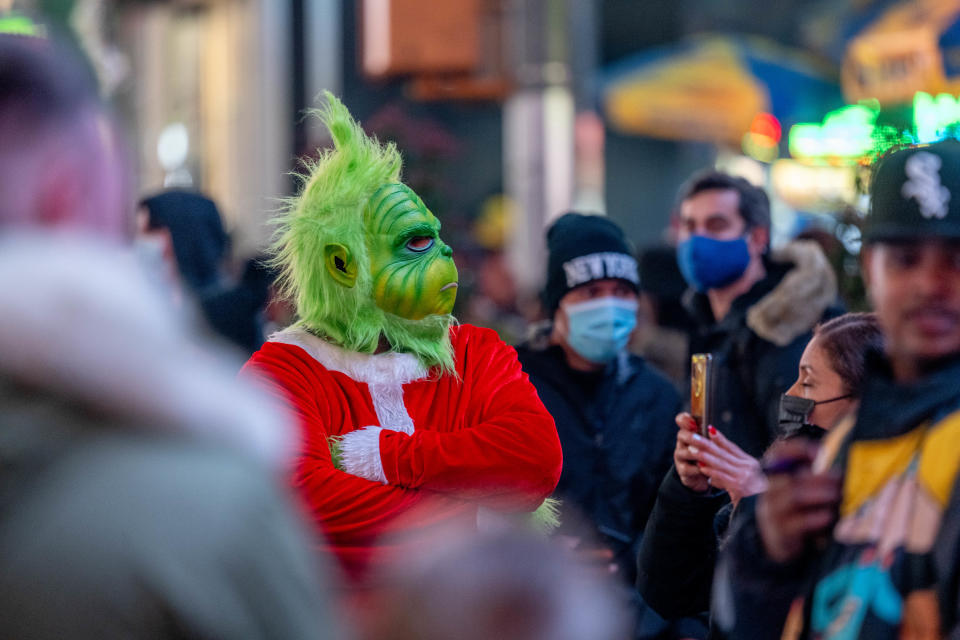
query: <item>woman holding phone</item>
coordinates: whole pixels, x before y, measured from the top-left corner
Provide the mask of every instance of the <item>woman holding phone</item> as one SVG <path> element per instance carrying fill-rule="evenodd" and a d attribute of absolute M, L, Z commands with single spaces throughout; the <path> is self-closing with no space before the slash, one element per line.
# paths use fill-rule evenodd
<path fill-rule="evenodd" d="M 638 559 L 638 588 L 646 601 L 662 616 L 669 619 L 694 615 L 708 610 L 713 571 L 718 543 L 729 521 L 728 504 L 736 505 L 741 498 L 762 492 L 766 487 L 766 479 L 760 461 L 749 455 L 709 424 L 703 434 L 690 413 L 681 413 L 675 418 L 679 428 L 674 455 L 674 467 L 663 481 L 646 529 Z M 798 378 L 781 399 L 780 426 L 781 438 L 801 436 L 816 438 L 856 410 L 868 352 L 882 349 L 882 335 L 874 315 L 870 313 L 851 313 L 833 319 L 817 327 L 800 360 Z"/>

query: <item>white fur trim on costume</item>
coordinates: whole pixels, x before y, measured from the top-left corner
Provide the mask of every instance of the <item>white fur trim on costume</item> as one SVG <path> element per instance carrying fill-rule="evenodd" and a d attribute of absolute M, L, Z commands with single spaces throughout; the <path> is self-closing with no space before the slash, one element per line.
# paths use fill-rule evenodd
<path fill-rule="evenodd" d="M 379 439 L 382 428 L 373 426 L 369 426 L 346 434 L 340 439 L 340 451 L 343 470 L 351 474 L 368 480 L 380 482 L 386 484 L 387 482 L 380 455 Z"/>
<path fill-rule="evenodd" d="M 429 371 L 410 353 L 387 352 L 378 354 L 365 354 L 346 350 L 310 333 L 304 328 L 294 326 L 275 333 L 270 336 L 269 341 L 299 346 L 327 369 L 345 374 L 357 381 L 372 385 L 380 383 L 404 384 L 425 377 Z"/>
<path fill-rule="evenodd" d="M 318 337 L 299 327 L 293 327 L 271 335 L 270 341 L 299 346 L 327 369 L 346 374 L 356 381 L 367 383 L 380 427 L 409 434 L 414 433 L 414 424 L 406 409 L 403 398 L 403 384 L 425 377 L 428 372 L 413 355 L 405 353 L 362 354 L 345 350 Z"/>

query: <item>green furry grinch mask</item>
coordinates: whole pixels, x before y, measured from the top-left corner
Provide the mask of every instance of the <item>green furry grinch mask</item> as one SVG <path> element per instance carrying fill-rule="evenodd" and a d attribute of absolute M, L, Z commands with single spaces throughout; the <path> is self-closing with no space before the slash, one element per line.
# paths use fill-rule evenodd
<path fill-rule="evenodd" d="M 339 100 L 326 91 L 326 107 L 318 113 L 331 135 L 335 146 L 307 167 L 302 193 L 290 201 L 277 220 L 278 232 L 273 263 L 281 269 L 281 290 L 295 301 L 300 325 L 318 335 L 349 350 L 375 354 L 386 343 L 392 351 L 412 353 L 427 367 L 439 367 L 444 374 L 455 370 L 449 334 L 458 279 L 450 248 L 439 237 L 440 223 L 412 190 L 400 182 L 401 157 L 392 143 L 384 145 L 366 135 Z"/>

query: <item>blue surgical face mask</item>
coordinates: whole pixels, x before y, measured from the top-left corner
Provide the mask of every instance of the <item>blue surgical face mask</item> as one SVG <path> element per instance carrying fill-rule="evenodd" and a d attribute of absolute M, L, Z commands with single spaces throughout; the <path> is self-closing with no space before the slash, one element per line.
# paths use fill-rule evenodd
<path fill-rule="evenodd" d="M 569 325 L 568 343 L 578 355 L 594 363 L 605 363 L 615 358 L 619 352 L 626 347 L 630 335 L 636 324 L 636 317 L 638 305 L 636 301 L 614 297 L 604 297 L 573 304 L 564 304 L 563 309 L 567 316 Z"/>
<path fill-rule="evenodd" d="M 718 240 L 704 236 L 694 235 L 677 245 L 678 264 L 685 281 L 700 292 L 727 286 L 742 276 L 750 262 L 751 257 L 745 235 L 731 240 Z"/>

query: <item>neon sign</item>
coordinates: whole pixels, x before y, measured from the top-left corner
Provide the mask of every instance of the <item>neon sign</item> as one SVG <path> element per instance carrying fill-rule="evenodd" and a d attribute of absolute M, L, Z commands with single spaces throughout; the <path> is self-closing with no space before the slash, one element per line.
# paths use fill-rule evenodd
<path fill-rule="evenodd" d="M 933 142 L 950 135 L 960 122 L 960 100 L 948 94 L 943 93 L 934 97 L 927 93 L 919 92 L 914 96 L 914 125 L 917 141 L 922 143 Z"/>
<path fill-rule="evenodd" d="M 28 36 L 42 36 L 42 30 L 31 20 L 27 17 L 14 13 L 4 13 L 0 10 L 0 33 Z"/>
<path fill-rule="evenodd" d="M 857 159 L 870 154 L 876 147 L 874 136 L 879 109 L 874 105 L 861 104 L 847 106 L 828 113 L 821 124 L 807 123 L 794 125 L 790 130 L 788 138 L 788 145 L 791 155 L 800 158 L 810 158 Z"/>
<path fill-rule="evenodd" d="M 866 102 L 841 108 L 827 114 L 822 123 L 803 123 L 792 126 L 788 136 L 788 144 L 791 155 L 797 158 L 813 160 L 826 160 L 836 164 L 856 163 L 882 152 L 893 145 L 905 143 L 929 143 L 948 137 L 960 137 L 960 99 L 948 94 L 940 94 L 935 97 L 926 92 L 918 92 L 914 95 L 912 125 L 909 130 L 899 130 L 891 126 L 876 124 L 881 110 L 876 102 Z"/>

